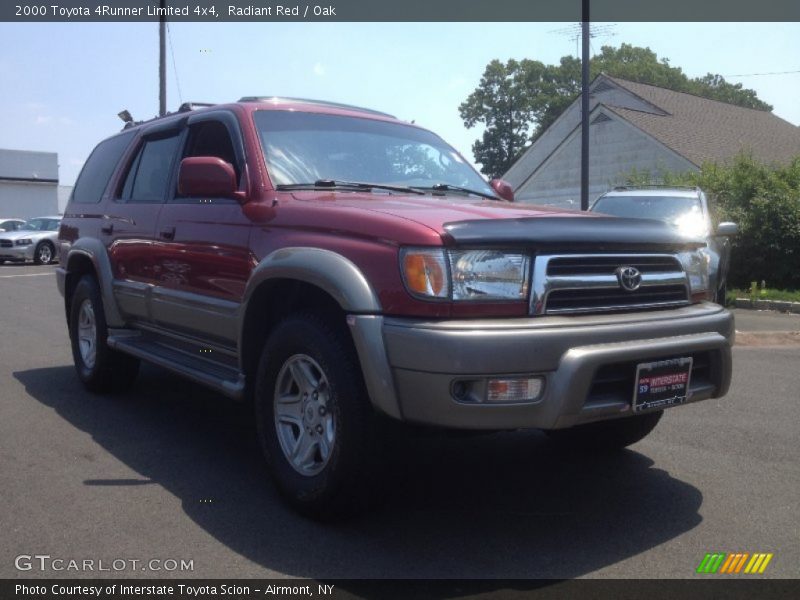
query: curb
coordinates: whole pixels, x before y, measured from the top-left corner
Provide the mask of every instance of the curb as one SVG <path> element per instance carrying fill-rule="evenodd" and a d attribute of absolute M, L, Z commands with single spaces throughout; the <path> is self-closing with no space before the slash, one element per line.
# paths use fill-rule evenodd
<path fill-rule="evenodd" d="M 746 298 L 736 298 L 734 304 L 736 308 L 763 310 L 770 310 L 788 313 L 800 314 L 800 302 L 769 300 L 753 300 Z"/>

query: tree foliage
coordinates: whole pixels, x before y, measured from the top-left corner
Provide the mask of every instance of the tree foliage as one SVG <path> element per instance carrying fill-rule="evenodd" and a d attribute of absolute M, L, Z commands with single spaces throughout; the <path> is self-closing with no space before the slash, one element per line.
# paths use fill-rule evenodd
<path fill-rule="evenodd" d="M 557 64 L 548 65 L 536 60 L 510 60 L 505 63 L 495 59 L 488 64 L 478 86 L 459 107 L 459 113 L 467 129 L 482 124 L 485 128 L 482 138 L 473 143 L 473 152 L 485 175 L 497 178 L 509 168 L 529 143 L 540 135 L 569 105 L 580 94 L 581 74 L 581 61 L 571 56 L 563 56 Z M 671 66 L 667 58 L 660 59 L 651 49 L 622 44 L 619 48 L 605 46 L 590 60 L 590 74 L 592 78 L 602 73 L 636 82 L 649 84 L 759 110 L 771 111 L 773 107 L 758 98 L 756 92 L 728 82 L 720 75 L 710 73 L 702 77 L 690 78 L 678 67 Z"/>
<path fill-rule="evenodd" d="M 739 156 L 729 165 L 705 164 L 699 172 L 673 173 L 662 173 L 654 180 L 648 174 L 632 172 L 628 177 L 628 184 L 656 183 L 698 186 L 704 190 L 712 203 L 718 221 L 735 221 L 739 226 L 739 234 L 733 238 L 729 280 L 733 286 L 747 289 L 752 281 L 765 281 L 769 287 L 795 289 L 800 289 L 800 181 L 800 155 L 787 166 L 769 166 L 762 164 L 745 154 Z"/>

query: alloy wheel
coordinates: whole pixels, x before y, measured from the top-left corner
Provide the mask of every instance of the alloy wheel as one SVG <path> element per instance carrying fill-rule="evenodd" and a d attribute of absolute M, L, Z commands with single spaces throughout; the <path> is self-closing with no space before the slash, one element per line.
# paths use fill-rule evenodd
<path fill-rule="evenodd" d="M 276 432 L 281 449 L 286 459 L 297 472 L 305 476 L 313 476 L 321 472 L 328 463 L 333 450 L 336 438 L 336 425 L 334 415 L 330 405 L 330 390 L 328 380 L 324 372 L 317 362 L 306 354 L 296 354 L 287 359 L 278 373 L 274 394 L 274 416 Z"/>

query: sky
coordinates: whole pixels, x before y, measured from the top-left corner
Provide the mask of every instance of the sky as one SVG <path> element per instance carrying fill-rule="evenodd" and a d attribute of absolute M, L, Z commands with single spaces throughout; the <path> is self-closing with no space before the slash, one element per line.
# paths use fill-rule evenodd
<path fill-rule="evenodd" d="M 168 110 L 176 110 L 182 101 L 227 102 L 248 95 L 275 95 L 339 101 L 384 111 L 433 130 L 473 161 L 472 144 L 482 133 L 481 128 L 465 129 L 457 108 L 477 85 L 488 61 L 529 58 L 552 64 L 578 49 L 565 23 L 171 23 L 168 48 Z M 0 23 L 0 148 L 58 152 L 61 185 L 72 185 L 85 159 L 98 141 L 118 131 L 122 124 L 116 114 L 126 108 L 138 120 L 154 117 L 158 109 L 158 25 L 154 23 Z M 592 40 L 593 54 L 603 45 L 631 44 L 648 47 L 692 78 L 712 72 L 756 90 L 760 98 L 774 106 L 774 113 L 795 125 L 800 123 L 800 23 L 598 23 L 599 35 Z"/>

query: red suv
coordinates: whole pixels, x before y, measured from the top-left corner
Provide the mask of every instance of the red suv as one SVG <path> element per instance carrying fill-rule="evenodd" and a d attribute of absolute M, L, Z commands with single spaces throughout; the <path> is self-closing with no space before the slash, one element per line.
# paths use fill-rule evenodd
<path fill-rule="evenodd" d="M 711 293 L 701 240 L 684 237 L 666 224 L 517 205 L 504 182 L 486 183 L 461 155 L 432 132 L 372 110 L 315 101 L 274 98 L 245 98 L 235 103 L 181 111 L 129 127 L 96 146 L 79 176 L 60 229 L 58 283 L 64 299 L 76 370 L 89 391 L 105 392 L 132 384 L 141 360 L 151 361 L 234 399 L 252 402 L 262 445 L 279 490 L 300 512 L 322 518 L 358 511 L 374 496 L 389 419 L 449 428 L 487 430 L 541 428 L 567 444 L 596 448 L 623 447 L 649 434 L 667 407 L 724 395 L 730 383 L 733 319 L 723 308 L 707 301 Z"/>

